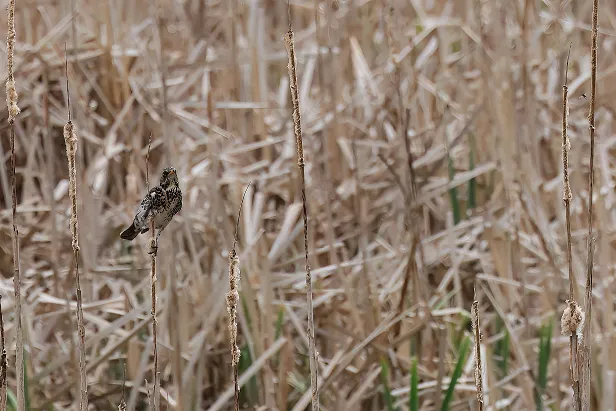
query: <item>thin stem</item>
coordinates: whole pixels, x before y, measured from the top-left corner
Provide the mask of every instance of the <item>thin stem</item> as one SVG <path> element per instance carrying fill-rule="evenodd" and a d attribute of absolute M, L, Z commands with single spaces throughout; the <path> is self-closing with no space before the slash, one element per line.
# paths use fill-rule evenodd
<path fill-rule="evenodd" d="M 14 75 L 14 51 L 16 35 L 15 26 L 15 0 L 10 0 L 7 9 L 8 14 L 7 47 L 7 58 L 8 78 L 6 86 L 11 156 L 12 219 L 12 239 L 14 279 L 13 277 L 16 311 L 15 310 L 16 322 L 16 358 L 17 380 L 17 411 L 24 411 L 25 408 L 23 348 L 22 305 L 21 298 L 21 284 L 18 229 L 16 223 L 17 191 L 16 193 L 16 163 L 15 140 L 15 126 L 14 121 L 20 110 L 17 104 L 18 96 L 16 90 Z"/>
<path fill-rule="evenodd" d="M 240 390 L 239 386 L 238 365 L 241 353 L 237 343 L 237 316 L 239 300 L 240 276 L 240 262 L 236 251 L 236 247 L 238 240 L 239 227 L 241 214 L 246 193 L 251 183 L 249 183 L 243 194 L 238 213 L 235 230 L 233 246 L 229 255 L 229 281 L 230 289 L 226 296 L 227 308 L 229 319 L 228 327 L 230 334 L 230 339 L 234 385 L 234 410 L 239 411 L 239 398 Z"/>
<path fill-rule="evenodd" d="M 574 315 L 577 311 L 578 304 L 575 302 L 574 287 L 575 281 L 572 262 L 571 219 L 570 206 L 572 198 L 572 193 L 570 185 L 568 170 L 568 153 L 571 147 L 569 139 L 567 135 L 569 109 L 568 104 L 568 92 L 567 79 L 569 58 L 571 47 L 570 47 L 566 62 L 565 77 L 565 83 L 563 86 L 563 105 L 562 128 L 562 150 L 563 172 L 563 200 L 565 205 L 566 221 L 567 251 L 567 259 L 569 279 L 569 295 L 568 302 L 570 314 Z M 578 337 L 576 331 L 570 332 L 570 364 L 571 378 L 573 393 L 573 403 L 575 411 L 580 411 L 581 407 L 579 376 L 578 345 Z"/>
<path fill-rule="evenodd" d="M 86 366 L 85 337 L 85 331 L 83 315 L 82 298 L 82 294 L 79 269 L 80 253 L 78 234 L 77 184 L 76 161 L 77 144 L 78 140 L 75 127 L 70 118 L 71 107 L 70 106 L 68 72 L 68 66 L 67 57 L 65 53 L 65 69 L 67 93 L 67 102 L 68 120 L 64 127 L 64 136 L 67 155 L 69 174 L 69 196 L 71 203 L 71 209 L 70 226 L 72 242 L 73 255 L 75 267 L 75 281 L 77 305 L 77 320 L 78 342 L 80 381 L 80 395 L 79 410 L 84 411 L 88 409 L 87 377 Z"/>
<path fill-rule="evenodd" d="M 157 248 L 155 230 L 155 224 L 153 216 L 149 217 L 150 233 L 150 245 L 151 267 L 150 280 L 151 278 L 151 312 L 152 322 L 153 344 L 154 370 L 154 386 L 153 399 L 150 410 L 154 411 L 158 411 L 158 407 L 159 403 L 158 398 L 159 388 L 158 363 L 157 338 L 157 327 L 156 304 L 157 295 L 156 294 L 156 283 L 157 279 L 156 272 L 156 266 Z M 146 157 L 146 183 L 149 193 L 149 161 L 151 144 L 151 135 L 148 147 L 148 151 Z"/>
<path fill-rule="evenodd" d="M 294 36 L 293 32 L 290 28 L 285 37 L 285 43 L 288 53 L 288 71 L 293 110 L 292 114 L 294 127 L 294 132 L 296 139 L 297 159 L 297 163 L 300 173 L 300 183 L 302 203 L 304 230 L 304 241 L 307 299 L 307 307 L 308 325 L 307 334 L 309 342 L 310 358 L 311 391 L 312 395 L 312 411 L 319 411 L 318 368 L 316 351 L 312 293 L 312 280 L 308 256 L 309 255 L 308 242 L 308 229 L 307 206 L 305 184 L 305 167 L 300 112 L 298 87 L 296 71 L 296 59 L 294 47 Z M 289 16 L 289 25 L 291 20 Z"/>

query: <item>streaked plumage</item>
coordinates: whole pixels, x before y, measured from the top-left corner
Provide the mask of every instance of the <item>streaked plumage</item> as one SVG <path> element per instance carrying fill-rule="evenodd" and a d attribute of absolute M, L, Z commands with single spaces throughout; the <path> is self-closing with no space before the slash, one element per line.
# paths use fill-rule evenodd
<path fill-rule="evenodd" d="M 182 196 L 176 171 L 173 167 L 168 167 L 163 170 L 160 181 L 160 185 L 155 187 L 151 188 L 140 204 L 137 210 L 132 224 L 125 230 L 121 233 L 120 238 L 131 241 L 139 235 L 149 231 L 149 217 L 153 214 L 155 229 L 158 230 L 156 237 L 156 244 L 161 233 L 173 218 L 182 208 Z"/>

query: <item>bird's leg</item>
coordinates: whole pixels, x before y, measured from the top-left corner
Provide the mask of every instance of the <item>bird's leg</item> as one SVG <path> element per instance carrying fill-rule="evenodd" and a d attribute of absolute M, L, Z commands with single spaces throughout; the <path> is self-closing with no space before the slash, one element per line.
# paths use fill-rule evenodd
<path fill-rule="evenodd" d="M 159 238 L 161 234 L 164 229 L 164 227 L 160 229 L 159 229 L 156 235 L 154 247 L 150 250 L 149 254 L 156 254 L 158 249 L 158 246 Z"/>

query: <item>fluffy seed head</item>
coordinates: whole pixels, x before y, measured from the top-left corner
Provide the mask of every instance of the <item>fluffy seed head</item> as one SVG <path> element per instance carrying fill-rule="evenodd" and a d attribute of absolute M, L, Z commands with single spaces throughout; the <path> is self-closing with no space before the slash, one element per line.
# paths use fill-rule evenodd
<path fill-rule="evenodd" d="M 69 120 L 64 127 L 64 136 L 66 148 L 69 170 L 69 196 L 71 200 L 71 212 L 70 225 L 72 237 L 72 246 L 75 251 L 79 251 L 78 238 L 77 199 L 76 167 L 76 156 L 77 136 L 74 124 Z"/>
<path fill-rule="evenodd" d="M 230 289 L 226 296 L 227 310 L 229 317 L 229 321 L 228 326 L 230 334 L 230 340 L 232 360 L 232 365 L 236 366 L 239 362 L 241 352 L 237 344 L 237 309 L 239 302 L 239 293 L 240 277 L 239 258 L 233 251 L 229 257 L 229 275 Z"/>
<path fill-rule="evenodd" d="M 567 306 L 565 309 L 561 318 L 561 331 L 562 335 L 569 336 L 573 335 L 574 332 L 579 336 L 581 336 L 584 323 L 585 317 L 584 313 L 579 305 L 576 301 L 567 300 Z"/>
<path fill-rule="evenodd" d="M 17 104 L 18 99 L 18 95 L 16 90 L 15 81 L 10 79 L 6 83 L 7 104 L 8 108 L 9 116 L 9 121 L 13 121 L 20 112 L 20 110 Z"/>

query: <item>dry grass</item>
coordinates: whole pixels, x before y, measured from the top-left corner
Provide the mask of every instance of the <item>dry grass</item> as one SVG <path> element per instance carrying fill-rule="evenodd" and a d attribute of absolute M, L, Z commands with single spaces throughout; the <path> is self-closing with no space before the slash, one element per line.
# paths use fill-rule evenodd
<path fill-rule="evenodd" d="M 70 91 L 69 87 L 68 70 L 68 62 L 66 59 L 65 63 L 67 106 L 68 118 L 64 128 L 63 133 L 66 149 L 69 178 L 69 187 L 70 209 L 71 210 L 70 221 L 71 244 L 73 252 L 73 262 L 75 277 L 75 291 L 77 306 L 76 316 L 77 320 L 78 351 L 79 361 L 79 411 L 83 411 L 88 409 L 88 398 L 86 365 L 85 334 L 85 330 L 83 314 L 83 302 L 81 286 L 81 278 L 79 269 L 80 257 L 79 237 L 78 233 L 77 180 L 77 170 L 76 161 L 78 137 L 77 136 L 76 128 L 71 119 Z M 66 46 L 65 44 L 65 59 L 66 57 Z"/>
<path fill-rule="evenodd" d="M 11 180 L 12 234 L 13 284 L 16 308 L 15 313 L 16 332 L 15 345 L 16 358 L 15 362 L 17 386 L 17 411 L 23 411 L 25 407 L 24 378 L 24 365 L 23 361 L 24 355 L 23 325 L 22 312 L 21 283 L 20 250 L 19 234 L 17 223 L 17 201 L 16 154 L 15 120 L 20 111 L 18 104 L 18 95 L 16 89 L 16 82 L 14 74 L 15 46 L 16 39 L 15 18 L 15 0 L 10 0 L 7 6 L 7 39 L 6 56 L 7 62 L 6 99 L 8 111 L 8 120 L 10 147 Z M 5 368 L 3 385 L 7 383 L 6 366 Z M 5 203 L 8 203 L 8 196 L 5 196 Z M 6 406 L 3 400 L 2 407 Z"/>
<path fill-rule="evenodd" d="M 0 345 L 1 349 L 0 360 L 0 410 L 5 411 L 7 406 L 7 369 L 8 365 L 7 356 L 7 352 L 5 342 L 4 326 L 4 322 L 1 310 L 1 296 L 0 298 Z"/>
<path fill-rule="evenodd" d="M 285 44 L 288 54 L 288 65 L 289 85 L 291 94 L 293 127 L 296 142 L 297 160 L 300 176 L 299 186 L 301 193 L 301 201 L 303 214 L 304 250 L 306 271 L 305 276 L 307 300 L 306 308 L 307 314 L 307 333 L 310 359 L 309 362 L 312 411 L 319 411 L 318 368 L 315 334 L 313 300 L 312 277 L 309 260 L 308 223 L 305 172 L 305 163 L 299 99 L 299 89 L 296 70 L 297 61 L 295 52 L 294 33 L 291 27 L 291 17 L 289 11 L 289 29 L 284 38 Z"/>
<path fill-rule="evenodd" d="M 158 411 L 160 403 L 160 374 L 158 364 L 158 360 L 157 305 L 157 298 L 158 298 L 156 285 L 157 283 L 157 260 L 158 246 L 155 227 L 154 215 L 152 214 L 148 220 L 150 236 L 149 248 L 150 258 L 150 289 L 152 329 L 153 363 L 154 385 L 150 405 L 150 411 Z M 146 155 L 146 193 L 150 191 L 149 174 L 149 161 L 150 155 L 152 134 L 151 133 L 148 142 L 148 151 Z"/>
<path fill-rule="evenodd" d="M 229 330 L 229 340 L 231 351 L 231 363 L 233 371 L 234 395 L 234 410 L 238 411 L 240 406 L 240 401 L 239 376 L 238 367 L 241 351 L 238 345 L 238 333 L 237 316 L 240 299 L 240 284 L 241 280 L 240 267 L 240 261 L 236 249 L 239 231 L 241 213 L 246 192 L 250 186 L 247 186 L 242 197 L 238 213 L 233 242 L 233 246 L 229 255 L 229 291 L 226 295 L 227 311 L 229 318 L 228 326 Z"/>
<path fill-rule="evenodd" d="M 474 300 L 472 304 L 472 313 L 471 311 L 475 353 L 474 351 L 475 356 L 474 375 L 477 394 L 478 411 L 483 411 L 484 407 L 483 392 L 483 373 L 482 368 L 481 345 L 481 340 L 482 336 L 479 321 L 479 304 L 477 299 L 476 290 L 474 292 Z"/>
<path fill-rule="evenodd" d="M 287 2 L 224 0 L 75 2 L 75 26 L 71 25 L 72 2 L 16 1 L 14 76 L 3 70 L 9 94 L 18 93 L 21 112 L 9 129 L 9 111 L 4 111 L 0 171 L 0 289 L 8 359 L 8 409 L 22 374 L 15 366 L 25 364 L 24 399 L 31 409 L 74 409 L 80 401 L 78 307 L 83 308 L 83 361 L 90 409 L 115 409 L 123 398 L 127 410 L 148 408 L 148 396 L 163 409 L 224 411 L 233 408 L 235 393 L 226 298 L 229 287 L 229 258 L 238 220 L 236 253 L 242 273 L 236 310 L 238 408 L 303 411 L 310 406 L 316 387 L 321 410 L 414 409 L 409 392 L 418 392 L 417 408 L 461 410 L 494 409 L 616 409 L 616 352 L 612 255 L 616 255 L 614 99 L 610 95 L 616 84 L 616 6 L 610 2 L 487 1 L 483 0 L 291 1 L 298 95 L 291 95 L 284 36 L 288 29 Z M 145 192 L 146 181 L 166 165 L 177 168 L 185 204 L 162 236 L 152 284 L 148 235 L 129 243 L 118 238 Z M 63 131 L 67 113 L 63 43 L 69 44 L 72 122 L 80 133 L 72 174 L 66 165 Z M 549 328 L 570 300 L 563 336 Z M 298 166 L 294 122 L 300 118 L 304 161 Z M 563 147 L 571 199 L 563 206 Z M 12 233 L 16 235 L 20 270 L 13 269 Z M 24 362 L 14 343 L 22 335 L 18 318 L 23 318 Z M 11 144 L 15 143 L 15 188 L 12 192 Z M 413 360 L 417 359 L 417 387 L 410 387 Z M 481 391 L 478 397 L 474 366 L 480 365 Z M 237 217 L 244 189 L 250 181 L 241 216 Z M 72 233 L 80 238 L 76 260 Z M 84 303 L 77 301 L 77 274 Z M 471 324 L 480 322 L 480 339 Z M 71 234 L 73 214 L 80 217 Z"/>

